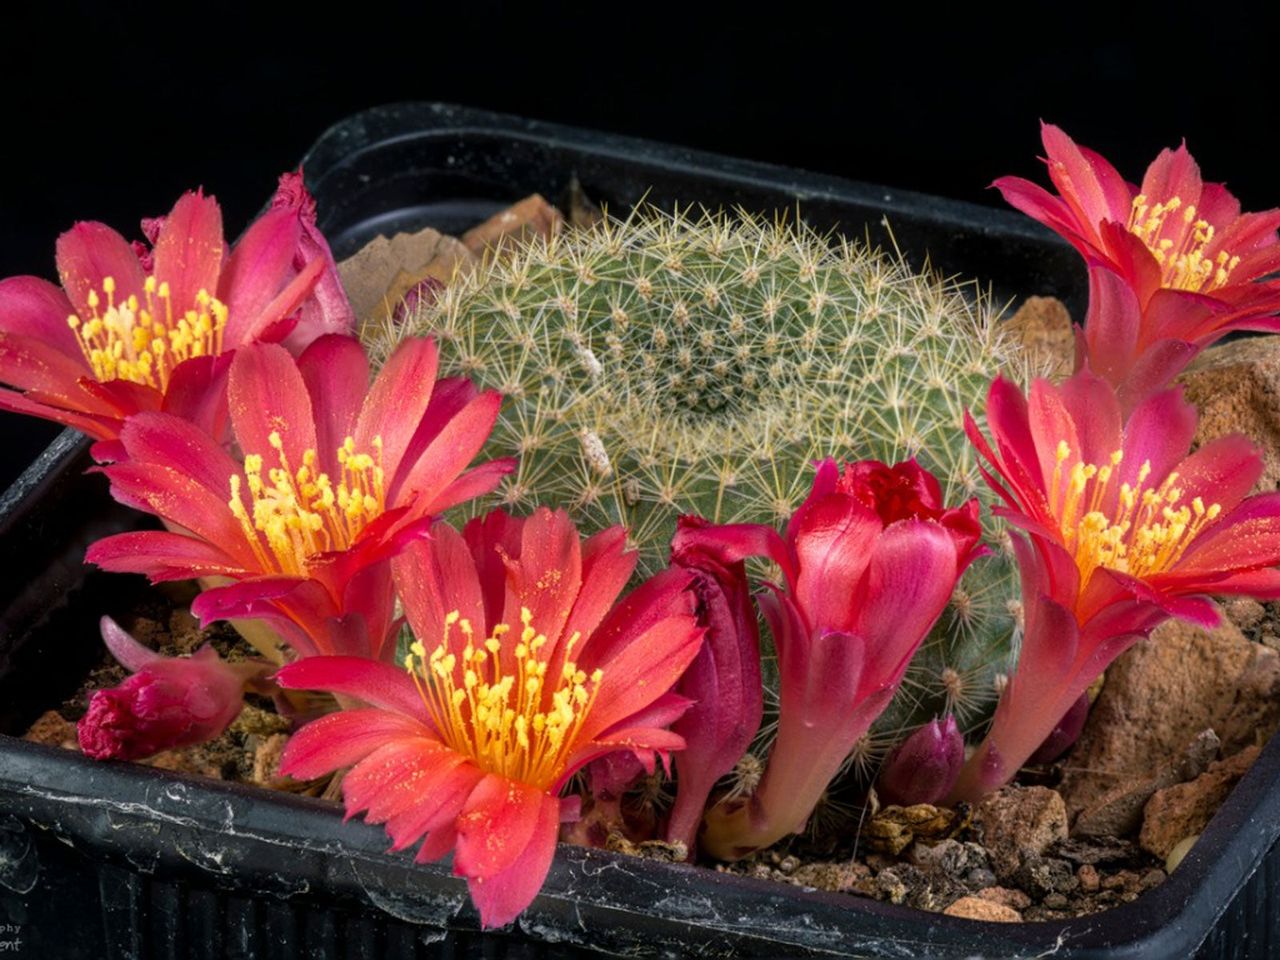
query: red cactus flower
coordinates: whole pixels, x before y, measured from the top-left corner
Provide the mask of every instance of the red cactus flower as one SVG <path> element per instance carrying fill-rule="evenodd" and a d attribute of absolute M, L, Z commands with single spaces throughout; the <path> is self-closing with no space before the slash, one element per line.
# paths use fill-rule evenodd
<path fill-rule="evenodd" d="M 501 401 L 497 392 L 479 392 L 465 379 L 436 380 L 437 352 L 431 340 L 409 339 L 389 359 L 370 388 L 368 359 L 356 339 L 331 334 L 316 341 L 296 360 L 277 344 L 257 344 L 239 349 L 230 365 L 227 393 L 234 438 L 246 457 L 238 464 L 212 437 L 180 418 L 162 413 L 138 413 L 122 428 L 118 462 L 102 468 L 118 501 L 158 515 L 184 532 L 142 531 L 111 536 L 91 546 L 86 559 L 112 571 L 146 573 L 153 581 L 220 576 L 237 582 L 202 592 L 191 609 L 204 621 L 238 618 L 267 620 L 301 656 L 340 653 L 378 658 L 392 656 L 393 610 L 390 557 L 427 530 L 435 514 L 491 490 L 515 464 L 506 458 L 465 470 L 487 440 Z"/>
<path fill-rule="evenodd" d="M 784 540 L 771 528 L 753 525 L 726 526 L 702 533 L 720 537 L 727 560 L 759 555 L 776 561 L 786 580 L 786 589 L 761 597 L 761 606 L 774 638 L 781 682 L 778 733 L 759 787 L 750 799 L 719 804 L 707 813 L 703 847 L 720 859 L 735 859 L 800 829 L 853 747 L 891 700 L 914 653 L 945 607 L 964 568 L 982 552 L 976 499 L 957 509 L 945 509 L 937 481 L 912 460 L 892 467 L 871 460 L 841 467 L 829 459 L 819 465 L 811 494 L 792 517 Z"/>
<path fill-rule="evenodd" d="M 562 813 L 561 789 L 573 773 L 592 760 L 621 750 L 636 753 L 652 773 L 656 756 L 684 746 L 681 738 L 665 729 L 689 704 L 670 690 L 702 644 L 686 574 L 664 571 L 614 603 L 634 568 L 635 554 L 623 553 L 624 530 L 614 527 L 581 542 L 566 514 L 541 508 L 525 520 L 497 512 L 467 525 L 462 534 L 439 522 L 428 540 L 415 542 L 394 562 L 396 582 L 417 639 L 403 669 L 350 658 L 313 658 L 288 665 L 276 676 L 281 686 L 328 691 L 361 699 L 370 707 L 340 711 L 305 726 L 291 739 L 281 765 L 285 774 L 307 778 L 354 764 L 342 783 L 348 814 L 365 811 L 367 821 L 384 823 L 396 851 L 423 840 L 416 859 L 426 863 L 454 850 L 453 872 L 466 878 L 485 927 L 506 925 L 532 901 L 549 871 Z"/>
<path fill-rule="evenodd" d="M 1242 215 L 1239 202 L 1222 184 L 1202 182 L 1198 166 L 1184 146 L 1163 150 L 1146 171 L 1141 187 L 1127 183 L 1103 157 L 1076 144 L 1057 127 L 1045 123 L 1042 132 L 1049 174 L 1059 196 L 1021 178 L 1005 176 L 994 183 L 1010 204 L 1059 233 L 1083 255 L 1093 270 L 1090 311 L 1079 348 L 1093 370 L 1118 387 L 1133 370 L 1152 390 L 1164 385 L 1201 349 L 1236 329 L 1280 330 L 1280 282 L 1259 279 L 1280 268 L 1280 209 Z M 1107 277 L 1110 272 L 1131 295 L 1132 305 Z M 1130 388 L 1131 406 L 1141 400 L 1143 390 Z"/>
<path fill-rule="evenodd" d="M 155 245 L 131 244 L 104 223 L 80 222 L 57 240 L 57 261 L 63 289 L 28 275 L 0 281 L 0 384 L 0 409 L 52 419 L 102 441 L 116 438 L 126 417 L 140 411 L 165 411 L 196 420 L 213 430 L 221 419 L 220 386 L 226 370 L 225 353 L 245 343 L 289 336 L 289 345 L 299 351 L 322 333 L 350 331 L 354 318 L 325 241 L 315 228 L 314 205 L 298 174 L 284 174 L 271 209 L 251 225 L 229 256 L 225 256 L 221 211 L 215 199 L 196 191 L 183 194 L 167 217 L 144 221 L 144 232 Z"/>
<path fill-rule="evenodd" d="M 1280 492 L 1245 498 L 1263 470 L 1260 455 L 1243 436 L 1219 438 L 1188 455 L 1198 418 L 1176 388 L 1149 395 L 1125 422 L 1113 387 L 1084 370 L 1058 387 L 1040 379 L 1032 385 L 1029 401 L 1016 386 L 998 377 L 991 387 L 986 407 L 994 448 L 968 417 L 966 431 L 995 474 L 983 473 L 1007 506 L 996 511 L 1028 535 L 1012 537 L 1021 572 L 1025 628 L 1019 663 L 1002 696 L 989 735 L 966 766 L 952 798 L 973 799 L 1003 784 L 1036 752 L 1110 662 L 1171 615 L 1211 627 L 1219 622 L 1218 610 L 1205 594 L 1280 595 L 1280 503 Z"/>
<path fill-rule="evenodd" d="M 77 731 L 82 752 L 95 759 L 139 760 L 165 750 L 202 743 L 218 737 L 241 712 L 245 685 L 260 679 L 273 668 L 267 663 L 250 661 L 226 663 L 211 646 L 205 645 L 189 658 L 167 658 L 139 644 L 107 616 L 101 619 L 103 639 L 120 664 L 134 672 L 116 688 L 94 691 L 86 715 L 78 722 Z"/>

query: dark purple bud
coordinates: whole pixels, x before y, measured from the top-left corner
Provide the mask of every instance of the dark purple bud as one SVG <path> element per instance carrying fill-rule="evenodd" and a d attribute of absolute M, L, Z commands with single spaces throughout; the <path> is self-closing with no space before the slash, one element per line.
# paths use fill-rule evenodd
<path fill-rule="evenodd" d="M 1073 704 L 1041 745 L 1028 759 L 1027 763 L 1032 765 L 1049 763 L 1055 760 L 1074 744 L 1080 735 L 1088 715 L 1090 705 L 1087 693 L 1083 693 Z"/>
<path fill-rule="evenodd" d="M 936 804 L 946 797 L 956 782 L 964 762 L 964 742 L 953 717 L 948 715 L 941 720 L 936 719 L 920 727 L 898 746 L 885 762 L 875 788 L 883 802 L 903 806 L 925 803 Z"/>

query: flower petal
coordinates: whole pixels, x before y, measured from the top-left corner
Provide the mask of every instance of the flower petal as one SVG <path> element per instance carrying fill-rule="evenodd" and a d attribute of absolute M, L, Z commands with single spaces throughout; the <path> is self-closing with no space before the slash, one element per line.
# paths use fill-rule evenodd
<path fill-rule="evenodd" d="M 356 697 L 371 705 L 409 717 L 425 724 L 429 722 L 424 704 L 412 679 L 405 670 L 366 658 L 337 656 L 306 657 L 282 668 L 276 675 L 276 683 L 288 689 L 320 690 Z"/>
<path fill-rule="evenodd" d="M 544 790 L 497 774 L 487 774 L 474 789 L 457 821 L 458 841 L 455 849 L 454 870 L 456 874 L 470 878 L 485 878 L 505 870 L 518 858 L 528 844 L 538 823 L 540 811 L 548 795 Z"/>
<path fill-rule="evenodd" d="M 306 724 L 290 737 L 281 759 L 280 773 L 299 780 L 313 779 L 351 765 L 365 758 L 388 741 L 414 740 L 434 737 L 433 732 L 419 721 L 402 714 L 374 708 L 353 708 L 332 713 Z"/>
<path fill-rule="evenodd" d="M 82 357 L 78 341 L 67 322 L 73 311 L 70 301 L 62 290 L 45 280 L 28 276 L 17 276 L 0 280 L 0 324 L 6 333 L 30 337 L 70 357 Z"/>
<path fill-rule="evenodd" d="M 224 244 L 221 211 L 214 197 L 205 197 L 200 189 L 183 194 L 164 221 L 154 247 L 154 272 L 157 282 L 168 282 L 175 314 L 195 308 L 197 295 L 201 291 L 216 297 L 222 264 Z"/>
<path fill-rule="evenodd" d="M 277 466 L 277 455 L 270 442 L 271 436 L 278 433 L 292 472 L 302 465 L 304 451 L 317 449 L 311 399 L 294 359 L 282 347 L 272 344 L 253 344 L 237 350 L 230 369 L 228 389 L 229 408 L 236 437 L 243 453 L 261 455 L 268 466 Z"/>
<path fill-rule="evenodd" d="M 402 459 L 429 405 L 436 382 L 438 359 L 434 342 L 428 338 L 410 338 L 403 341 L 382 368 L 359 409 L 354 435 L 358 447 L 369 450 L 374 434 L 381 436 L 383 447 L 383 465 L 391 487 L 400 469 Z"/>
<path fill-rule="evenodd" d="M 879 689 L 897 684 L 910 659 L 949 601 L 954 590 L 957 573 L 955 544 L 947 531 L 936 523 L 912 519 L 890 524 L 874 545 L 853 629 L 867 644 L 868 664 L 864 671 L 862 682 L 867 689 Z"/>
<path fill-rule="evenodd" d="M 490 929 L 503 926 L 514 920 L 533 900 L 544 883 L 554 857 L 560 817 L 560 804 L 558 799 L 544 795 L 538 808 L 536 821 L 528 842 L 519 854 L 504 871 L 482 878 L 468 878 L 469 892 L 480 913 L 482 927 Z"/>
<path fill-rule="evenodd" d="M 144 274 L 134 250 L 119 233 L 104 224 L 93 222 L 80 222 L 57 238 L 56 257 L 61 283 L 79 319 L 86 321 L 94 314 L 88 303 L 90 291 L 95 292 L 104 300 L 101 305 L 105 310 L 104 278 L 111 277 L 114 281 L 116 303 L 125 300 L 132 295 L 143 297 Z"/>
<path fill-rule="evenodd" d="M 227 346 L 237 346 L 250 340 L 250 333 L 260 328 L 259 320 L 268 306 L 288 281 L 302 228 L 295 213 L 285 210 L 271 210 L 253 222 L 234 248 L 222 273 L 218 296 L 228 306 L 229 318 L 224 335 Z"/>
<path fill-rule="evenodd" d="M 147 576 L 153 583 L 207 576 L 242 576 L 245 571 L 239 563 L 213 544 L 187 536 L 161 531 L 137 531 L 105 537 L 91 544 L 84 560 L 109 571 L 137 573 Z"/>
<path fill-rule="evenodd" d="M 298 359 L 297 366 L 310 397 L 319 457 L 329 471 L 337 471 L 336 452 L 348 436 L 357 437 L 356 419 L 365 400 L 369 382 L 369 364 L 363 348 L 355 338 L 341 335 L 327 335 L 314 340 Z M 387 477 L 394 472 L 384 446 L 383 466 Z M 373 450 L 366 440 L 357 440 L 357 449 L 367 452 Z M 406 400 L 404 409 L 415 409 Z"/>

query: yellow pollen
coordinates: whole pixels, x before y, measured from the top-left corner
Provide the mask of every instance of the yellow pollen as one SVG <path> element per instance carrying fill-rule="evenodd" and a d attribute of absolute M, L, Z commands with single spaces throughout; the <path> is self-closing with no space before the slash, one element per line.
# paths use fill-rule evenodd
<path fill-rule="evenodd" d="M 227 307 L 203 289 L 197 294 L 195 308 L 176 315 L 167 282 L 157 283 L 153 276 L 147 276 L 143 286 L 143 301 L 134 294 L 117 302 L 115 278 L 104 277 L 101 294 L 91 289 L 87 297 L 90 313 L 86 320 L 73 313 L 67 320 L 96 379 L 101 382 L 119 379 L 166 390 L 175 367 L 189 358 L 222 353 L 224 331 L 228 316 Z"/>
<path fill-rule="evenodd" d="M 477 648 L 472 646 L 472 625 L 455 610 L 447 614 L 441 643 L 426 657 L 422 645 L 415 643 L 404 661 L 440 734 L 451 748 L 473 759 L 483 770 L 547 790 L 561 777 L 570 755 L 579 745 L 579 735 L 594 703 L 604 673 L 597 668 L 589 676 L 568 658 L 571 651 L 562 651 L 565 658 L 558 672 L 548 672 L 547 638 L 533 629 L 531 612 L 525 607 L 520 615 L 523 632 L 534 636 L 515 644 L 503 638 L 514 637 L 508 624 L 498 624 Z M 450 653 L 452 632 L 456 625 L 467 641 L 461 660 Z"/>
<path fill-rule="evenodd" d="M 1162 267 L 1162 287 L 1195 292 L 1210 292 L 1227 284 L 1240 259 L 1224 250 L 1213 256 L 1206 256 L 1206 250 L 1213 242 L 1216 230 L 1208 221 L 1198 217 L 1195 205 L 1183 206 L 1179 196 L 1150 206 L 1146 195 L 1140 194 L 1133 199 L 1127 229 L 1142 240 Z"/>
<path fill-rule="evenodd" d="M 1179 475 L 1173 471 L 1156 487 L 1144 486 L 1151 473 L 1150 461 L 1142 463 L 1133 484 L 1125 482 L 1116 487 L 1111 483 L 1122 460 L 1122 452 L 1114 452 L 1102 467 L 1077 461 L 1064 476 L 1062 466 L 1072 455 L 1064 442 L 1057 449 L 1057 462 L 1049 494 L 1050 508 L 1057 518 L 1064 544 L 1074 556 L 1084 589 L 1095 569 L 1107 568 L 1142 579 L 1168 570 L 1175 565 L 1198 535 L 1222 513 L 1220 504 L 1206 505 L 1200 497 L 1194 497 L 1189 504 L 1183 502 L 1184 489 L 1178 486 Z"/>
<path fill-rule="evenodd" d="M 308 561 L 320 553 L 348 549 L 368 524 L 386 510 L 381 437 L 373 438 L 374 455 L 346 453 L 349 444 L 353 452 L 355 443 L 349 436 L 338 453 L 340 472 L 337 482 L 318 470 L 315 450 L 304 451 L 301 465 L 294 469 L 288 462 L 279 433 L 272 433 L 268 439 L 279 465 L 264 471 L 264 458 L 259 453 L 245 456 L 243 485 L 239 474 L 230 476 L 231 495 L 228 504 L 263 569 L 294 575 L 306 575 Z M 248 486 L 249 507 L 242 501 L 242 485 Z"/>

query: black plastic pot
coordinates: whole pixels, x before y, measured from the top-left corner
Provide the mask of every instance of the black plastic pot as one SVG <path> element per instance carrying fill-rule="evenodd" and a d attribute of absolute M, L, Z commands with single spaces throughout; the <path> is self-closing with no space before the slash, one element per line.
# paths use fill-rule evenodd
<path fill-rule="evenodd" d="M 1271 742 L 1181 866 L 1164 885 L 1109 913 L 1066 922 L 1007 925 L 977 923 L 856 899 L 562 845 L 543 892 L 511 929 L 482 935 L 463 884 L 442 863 L 417 868 L 406 854 L 388 855 L 382 829 L 342 819 L 330 804 L 124 764 L 104 764 L 0 735 L 0 944 L 21 940 L 13 955 L 55 958 L 345 957 L 818 956 L 889 957 L 1268 957 L 1280 954 L 1280 742 Z M 535 189 L 553 196 L 576 174 L 589 194 L 620 210 L 639 200 L 795 210 L 812 224 L 884 241 L 884 221 L 913 260 L 927 252 L 939 269 L 990 281 L 997 296 L 1043 292 L 1064 298 L 1080 314 L 1082 276 L 1073 253 L 1024 218 L 959 203 L 637 141 L 429 103 L 381 108 L 355 116 L 325 133 L 305 161 L 336 255 L 347 256 L 376 233 L 430 225 L 457 231 Z M 101 477 L 86 477 L 84 445 L 69 433 L 60 437 L 0 502 L 0 730 L 12 735 L 71 692 L 101 653 L 94 622 L 101 613 L 126 609 L 143 588 L 141 579 L 87 571 L 79 561 L 91 540 L 140 522 L 108 499 Z"/>

